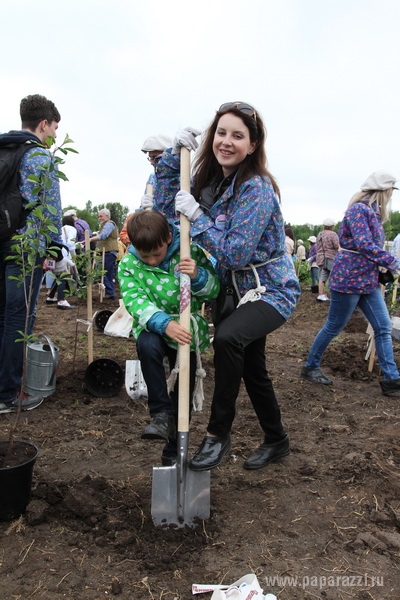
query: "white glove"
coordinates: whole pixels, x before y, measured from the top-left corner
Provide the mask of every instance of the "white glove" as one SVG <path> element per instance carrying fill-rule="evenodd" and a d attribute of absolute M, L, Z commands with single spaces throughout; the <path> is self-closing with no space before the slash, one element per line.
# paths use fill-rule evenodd
<path fill-rule="evenodd" d="M 68 272 L 68 259 L 64 257 L 61 261 L 55 262 L 55 264 L 53 272 L 55 275 L 58 275 L 65 272 Z"/>
<path fill-rule="evenodd" d="M 200 131 L 191 127 L 184 128 L 186 129 L 178 131 L 174 139 L 173 145 L 172 154 L 178 154 L 182 146 L 186 147 L 189 151 L 195 151 L 198 147 L 198 143 L 195 138 L 201 133 Z"/>
<path fill-rule="evenodd" d="M 148 194 L 146 194 L 142 196 L 140 204 L 140 208 L 143 209 L 151 209 L 153 206 L 154 201 L 152 196 Z"/>
<path fill-rule="evenodd" d="M 175 201 L 175 211 L 181 213 L 189 219 L 189 221 L 194 222 L 203 212 L 199 204 L 195 199 L 188 191 L 181 190 L 176 194 Z"/>

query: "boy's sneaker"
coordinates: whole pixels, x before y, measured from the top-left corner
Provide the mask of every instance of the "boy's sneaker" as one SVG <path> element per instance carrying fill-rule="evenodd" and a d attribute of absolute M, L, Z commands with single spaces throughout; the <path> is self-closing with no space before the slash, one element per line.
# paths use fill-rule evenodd
<path fill-rule="evenodd" d="M 45 397 L 37 396 L 32 396 L 25 394 L 22 403 L 21 410 L 24 411 L 32 410 L 40 405 L 43 401 Z M 17 412 L 18 408 L 19 398 L 18 396 L 12 400 L 8 401 L 0 402 L 0 414 L 10 413 L 13 412 Z"/>
<path fill-rule="evenodd" d="M 146 426 L 141 436 L 142 439 L 160 440 L 168 440 L 169 437 L 170 425 L 173 416 L 161 412 L 155 414 L 150 424 Z"/>
<path fill-rule="evenodd" d="M 317 301 L 320 302 L 327 302 L 329 301 L 329 297 L 325 294 L 324 294 L 317 296 Z"/>

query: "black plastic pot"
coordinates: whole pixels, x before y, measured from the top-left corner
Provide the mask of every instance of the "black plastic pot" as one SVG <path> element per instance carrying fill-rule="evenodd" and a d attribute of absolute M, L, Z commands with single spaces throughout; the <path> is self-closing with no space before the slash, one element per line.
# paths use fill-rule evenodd
<path fill-rule="evenodd" d="M 120 365 L 115 360 L 104 358 L 95 360 L 88 366 L 85 372 L 85 383 L 87 388 L 90 393 L 97 397 L 111 397 L 117 395 L 121 389 L 124 382 L 124 372 Z"/>
<path fill-rule="evenodd" d="M 99 331 L 104 331 L 106 325 L 110 317 L 113 313 L 111 310 L 103 310 L 96 313 L 95 318 L 95 322 L 96 326 Z"/>
<path fill-rule="evenodd" d="M 30 501 L 33 469 L 38 453 L 38 448 L 29 442 L 19 441 L 14 441 L 13 446 L 16 452 L 21 453 L 20 463 L 16 464 L 14 458 L 14 451 L 11 452 L 6 464 L 4 464 L 4 458 L 7 454 L 9 446 L 9 441 L 0 441 L 0 466 L 0 485 L 0 521 L 5 521 L 15 519 L 24 514 Z"/>

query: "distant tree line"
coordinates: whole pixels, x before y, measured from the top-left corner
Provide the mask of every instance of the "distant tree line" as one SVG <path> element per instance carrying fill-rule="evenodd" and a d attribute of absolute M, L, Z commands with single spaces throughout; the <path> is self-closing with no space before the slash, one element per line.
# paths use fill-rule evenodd
<path fill-rule="evenodd" d="M 111 202 L 104 205 L 93 205 L 92 201 L 88 200 L 84 209 L 79 209 L 75 206 L 69 206 L 64 210 L 75 209 L 78 217 L 87 221 L 93 231 L 97 231 L 99 227 L 98 212 L 100 208 L 106 208 L 110 210 L 111 218 L 116 224 L 120 231 L 129 212 L 129 208 L 117 202 Z M 305 242 L 312 235 L 317 236 L 319 232 L 323 229 L 323 225 L 313 225 L 308 223 L 301 225 L 292 225 L 289 221 L 286 225 L 292 228 L 296 240 L 301 239 Z M 400 211 L 392 211 L 390 214 L 390 220 L 383 224 L 385 232 L 386 240 L 392 241 L 397 234 L 400 233 Z M 340 222 L 335 225 L 334 230 L 338 233 Z"/>

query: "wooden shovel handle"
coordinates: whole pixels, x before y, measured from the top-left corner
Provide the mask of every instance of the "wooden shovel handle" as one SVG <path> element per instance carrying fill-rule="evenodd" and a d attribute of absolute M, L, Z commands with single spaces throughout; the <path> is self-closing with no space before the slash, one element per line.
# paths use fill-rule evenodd
<path fill-rule="evenodd" d="M 190 343 L 183 345 L 179 345 L 179 377 L 178 400 L 178 432 L 189 432 L 189 426 L 190 386 Z M 190 256 L 190 223 L 186 216 L 180 213 L 180 253 L 181 257 L 186 257 Z M 181 163 L 180 167 L 181 189 L 190 192 L 190 152 L 187 148 L 181 147 Z M 180 324 L 190 331 L 190 300 L 188 304 L 180 314 Z M 190 287 L 189 289 L 189 298 L 190 296 Z"/>

